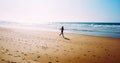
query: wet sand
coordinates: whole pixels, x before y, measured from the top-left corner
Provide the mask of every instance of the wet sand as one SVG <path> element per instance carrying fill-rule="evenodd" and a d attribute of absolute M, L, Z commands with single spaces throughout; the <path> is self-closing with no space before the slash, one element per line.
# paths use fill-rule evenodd
<path fill-rule="evenodd" d="M 38 30 L 22 29 L 8 28 L 4 28 L 0 27 L 0 63 L 120 63 L 120 37 L 119 39 L 115 38 L 99 37 L 95 36 L 81 35 L 77 34 L 73 34 L 65 33 L 65 38 L 60 37 L 58 32 L 42 31 Z"/>

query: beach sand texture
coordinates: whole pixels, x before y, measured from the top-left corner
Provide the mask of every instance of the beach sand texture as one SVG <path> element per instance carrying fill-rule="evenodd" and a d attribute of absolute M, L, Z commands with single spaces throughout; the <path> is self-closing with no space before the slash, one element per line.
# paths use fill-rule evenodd
<path fill-rule="evenodd" d="M 120 39 L 114 38 L 101 37 L 84 35 L 75 34 L 65 33 L 65 39 L 59 36 L 59 32 L 42 31 L 38 30 L 23 29 L 7 28 L 2 28 L 1 26 L 0 31 L 0 63 L 120 63 Z"/>

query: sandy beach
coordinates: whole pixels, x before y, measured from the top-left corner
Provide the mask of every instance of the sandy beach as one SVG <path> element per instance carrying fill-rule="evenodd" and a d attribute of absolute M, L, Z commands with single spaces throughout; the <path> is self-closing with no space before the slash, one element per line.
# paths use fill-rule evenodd
<path fill-rule="evenodd" d="M 84 35 L 76 34 L 65 33 L 65 37 L 67 38 L 61 38 L 63 37 L 59 36 L 59 32 L 55 32 L 36 30 L 24 29 L 6 28 L 0 27 L 0 63 L 120 63 L 120 38 L 113 38 L 101 37 Z"/>

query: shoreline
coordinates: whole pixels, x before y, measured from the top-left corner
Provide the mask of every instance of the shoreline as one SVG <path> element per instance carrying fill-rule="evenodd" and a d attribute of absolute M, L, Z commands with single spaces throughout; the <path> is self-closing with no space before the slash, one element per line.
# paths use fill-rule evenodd
<path fill-rule="evenodd" d="M 113 22 L 115 23 L 111 22 L 106 23 L 108 22 L 54 22 L 40 23 L 21 23 L 13 22 L 9 22 L 5 21 L 7 22 L 0 22 L 1 25 L 0 24 L 0 28 L 1 26 L 5 27 L 11 27 L 16 28 L 14 27 L 19 28 L 28 28 L 39 29 L 41 30 L 59 32 L 59 28 L 62 26 L 66 27 L 65 28 L 65 32 L 67 33 L 82 34 L 94 36 L 98 36 L 109 37 L 116 38 L 120 38 L 120 31 L 118 30 L 120 30 L 119 26 L 120 28 L 120 23 Z"/>
<path fill-rule="evenodd" d="M 79 62 L 84 63 L 119 63 L 120 61 L 120 46 L 120 39 L 116 38 L 100 37 L 96 36 L 84 35 L 79 34 L 65 33 L 65 37 L 68 39 L 65 39 L 60 36 L 59 37 L 59 32 L 55 32 L 36 30 L 25 29 L 7 28 L 1 28 L 0 26 L 0 63 L 7 63 L 11 62 L 22 63 L 81 63 Z"/>
<path fill-rule="evenodd" d="M 31 27 L 3 27 L 5 26 L 1 27 L 0 25 L 0 28 L 13 29 L 19 29 L 23 30 L 21 29 L 26 30 L 26 29 L 28 30 L 32 30 L 36 31 L 34 30 L 38 31 L 42 31 L 51 32 L 60 33 L 60 32 L 59 28 L 58 30 L 50 29 L 41 28 Z M 100 37 L 113 38 L 120 39 L 120 37 L 111 36 L 107 36 L 98 34 L 98 35 L 93 34 L 89 34 L 88 32 L 88 34 L 82 33 L 78 33 L 70 32 L 65 30 L 64 33 L 67 34 L 71 34 L 82 35 L 91 36 Z"/>

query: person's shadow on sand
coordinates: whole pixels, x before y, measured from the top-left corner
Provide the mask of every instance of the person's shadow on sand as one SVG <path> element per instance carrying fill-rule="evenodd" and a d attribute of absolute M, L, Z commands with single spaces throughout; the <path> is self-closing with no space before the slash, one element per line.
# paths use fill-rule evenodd
<path fill-rule="evenodd" d="M 70 40 L 70 39 L 66 37 L 62 37 L 65 38 L 63 39 Z"/>

